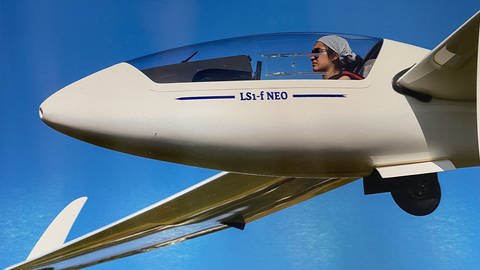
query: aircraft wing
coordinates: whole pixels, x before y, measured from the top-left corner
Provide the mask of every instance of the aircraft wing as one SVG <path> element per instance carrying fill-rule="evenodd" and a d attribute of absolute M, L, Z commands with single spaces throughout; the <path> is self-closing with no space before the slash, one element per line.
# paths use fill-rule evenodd
<path fill-rule="evenodd" d="M 477 62 L 478 55 L 480 20 L 480 12 L 478 12 L 466 22 L 433 50 L 424 58 L 405 73 L 397 82 L 400 86 L 412 91 L 430 96 L 436 98 L 452 100 L 471 101 L 475 101 L 477 94 L 477 88 L 479 72 Z"/>
<path fill-rule="evenodd" d="M 245 224 L 272 213 L 353 181 L 356 178 L 328 178 L 322 179 L 261 176 L 222 172 L 190 188 L 157 203 L 119 221 L 66 243 L 63 242 L 86 198 L 81 198 L 73 202 L 58 215 L 35 246 L 27 260 L 6 269 L 76 269 L 85 267 L 146 251 L 231 227 L 243 229 Z"/>

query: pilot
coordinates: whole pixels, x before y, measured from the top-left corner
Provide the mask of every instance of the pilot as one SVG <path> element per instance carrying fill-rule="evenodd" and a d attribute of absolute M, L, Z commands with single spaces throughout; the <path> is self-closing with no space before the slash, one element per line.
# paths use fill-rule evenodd
<path fill-rule="evenodd" d="M 323 79 L 354 80 L 361 80 L 363 77 L 353 72 L 354 67 L 358 65 L 362 61 L 361 58 L 354 53 L 349 46 L 348 41 L 343 38 L 336 35 L 328 35 L 319 38 L 312 49 L 312 53 L 310 57 L 312 64 L 313 72 L 323 72 Z"/>

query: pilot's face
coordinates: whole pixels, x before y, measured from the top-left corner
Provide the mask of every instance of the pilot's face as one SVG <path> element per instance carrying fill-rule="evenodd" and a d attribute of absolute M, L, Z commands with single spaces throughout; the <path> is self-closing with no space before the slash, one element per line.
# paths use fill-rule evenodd
<path fill-rule="evenodd" d="M 310 59 L 312 63 L 312 68 L 314 72 L 323 72 L 327 71 L 329 67 L 334 64 L 333 63 L 331 59 L 330 59 L 327 53 L 327 46 L 321 42 L 316 42 L 312 50 L 312 55 L 311 53 Z"/>

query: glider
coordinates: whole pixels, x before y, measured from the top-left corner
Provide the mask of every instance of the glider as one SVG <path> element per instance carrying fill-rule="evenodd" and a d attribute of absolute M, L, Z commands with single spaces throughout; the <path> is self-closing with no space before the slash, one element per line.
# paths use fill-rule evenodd
<path fill-rule="evenodd" d="M 198 44 L 160 52 L 111 66 L 73 83 L 55 93 L 42 103 L 39 110 L 40 118 L 50 127 L 75 138 L 110 149 L 150 158 L 223 171 L 194 186 L 116 222 L 73 240 L 64 242 L 86 199 L 82 197 L 72 202 L 55 218 L 24 261 L 6 269 L 78 269 L 171 244 L 228 228 L 244 229 L 245 225 L 264 216 L 362 178 L 365 194 L 389 192 L 400 208 L 413 215 L 427 215 L 437 208 L 441 195 L 437 172 L 479 165 L 479 125 L 480 61 L 479 51 L 480 11 L 466 22 L 432 51 L 392 40 L 354 35 L 341 35 L 363 60 L 353 69 L 363 80 L 322 80 L 320 75 L 310 70 L 311 44 L 326 33 L 287 33 L 240 37 Z"/>

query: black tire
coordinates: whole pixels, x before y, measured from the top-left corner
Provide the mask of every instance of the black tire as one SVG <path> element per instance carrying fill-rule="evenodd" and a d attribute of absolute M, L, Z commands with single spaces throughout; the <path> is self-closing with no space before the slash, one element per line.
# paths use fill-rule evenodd
<path fill-rule="evenodd" d="M 437 175 L 435 174 L 427 174 L 415 176 L 410 179 L 396 183 L 395 188 L 392 189 L 391 194 L 394 200 L 400 208 L 410 214 L 417 216 L 424 216 L 433 212 L 439 205 L 441 198 L 441 191 Z"/>

